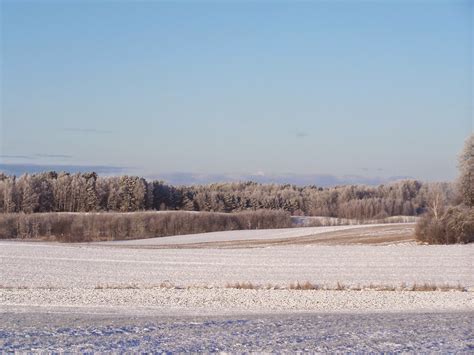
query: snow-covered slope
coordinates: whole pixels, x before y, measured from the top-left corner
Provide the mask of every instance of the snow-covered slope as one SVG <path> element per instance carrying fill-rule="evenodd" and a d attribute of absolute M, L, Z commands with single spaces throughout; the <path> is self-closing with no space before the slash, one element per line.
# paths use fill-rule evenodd
<path fill-rule="evenodd" d="M 383 224 L 361 225 L 332 226 L 324 227 L 307 227 L 279 229 L 249 230 L 244 230 L 226 231 L 165 237 L 135 240 L 104 242 L 95 244 L 110 245 L 127 245 L 142 246 L 181 245 L 197 243 L 225 242 L 229 241 L 270 240 L 293 238 L 297 238 L 309 236 L 315 236 L 333 232 L 357 229 L 363 229 L 379 227 L 386 229 L 394 228 L 395 226 L 406 227 L 414 226 L 411 224 L 400 223 L 396 224 Z"/>

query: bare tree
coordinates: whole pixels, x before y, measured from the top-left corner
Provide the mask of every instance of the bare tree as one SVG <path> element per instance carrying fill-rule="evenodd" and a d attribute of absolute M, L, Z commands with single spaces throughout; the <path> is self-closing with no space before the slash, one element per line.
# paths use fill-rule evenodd
<path fill-rule="evenodd" d="M 472 133 L 467 139 L 465 143 L 464 147 L 459 157 L 459 168 L 460 172 L 459 183 L 459 188 L 462 200 L 465 205 L 469 207 L 474 207 L 474 133 Z"/>
<path fill-rule="evenodd" d="M 460 155 L 459 162 L 460 175 L 458 187 L 462 199 L 462 203 L 455 206 L 451 206 L 445 209 L 446 199 L 449 193 L 443 192 L 440 184 L 433 186 L 428 192 L 427 204 L 430 212 L 421 218 L 418 222 L 416 226 L 415 234 L 418 240 L 429 243 L 434 244 L 470 243 L 474 242 L 474 215 L 473 211 L 474 201 L 474 134 L 470 135 Z"/>
<path fill-rule="evenodd" d="M 439 220 L 442 216 L 444 212 L 446 203 L 446 199 L 440 184 L 434 184 L 428 192 L 428 196 L 427 203 L 429 211 L 433 216 L 435 220 Z"/>

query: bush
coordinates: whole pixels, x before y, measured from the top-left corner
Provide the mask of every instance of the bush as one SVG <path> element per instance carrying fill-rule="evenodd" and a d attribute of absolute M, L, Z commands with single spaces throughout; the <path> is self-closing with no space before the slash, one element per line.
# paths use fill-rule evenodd
<path fill-rule="evenodd" d="M 415 229 L 415 235 L 417 240 L 430 244 L 443 244 L 445 239 L 445 226 L 442 224 L 440 219 L 436 219 L 433 215 L 427 214 L 421 217 L 417 223 Z"/>
<path fill-rule="evenodd" d="M 230 230 L 282 228 L 288 228 L 292 226 L 291 218 L 288 213 L 281 211 L 260 210 L 228 214 L 224 213 L 199 213 L 179 211 L 173 212 L 145 212 L 123 213 L 76 213 L 0 214 L 0 239 L 16 239 L 21 238 L 55 240 L 66 242 L 82 242 L 147 238 Z"/>
<path fill-rule="evenodd" d="M 474 242 L 474 208 L 463 207 L 461 206 L 456 206 L 448 209 L 443 218 L 443 221 L 445 225 L 445 236 L 447 244 L 458 243 L 470 243 Z"/>
<path fill-rule="evenodd" d="M 437 219 L 431 214 L 427 214 L 420 218 L 415 229 L 415 233 L 417 240 L 431 244 L 441 244 L 470 243 L 474 242 L 474 209 L 459 205 L 461 206 L 449 207 L 447 210 L 441 217 Z"/>

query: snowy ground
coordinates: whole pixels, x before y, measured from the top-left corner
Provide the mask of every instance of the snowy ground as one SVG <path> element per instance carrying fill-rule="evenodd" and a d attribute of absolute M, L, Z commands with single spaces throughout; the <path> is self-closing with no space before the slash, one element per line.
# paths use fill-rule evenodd
<path fill-rule="evenodd" d="M 466 287 L 474 287 L 473 265 L 474 245 L 427 246 L 423 245 L 391 245 L 387 246 L 355 245 L 322 246 L 316 245 L 237 249 L 159 249 L 113 248 L 107 246 L 34 243 L 3 241 L 0 245 L 0 278 L 2 287 L 19 287 L 92 288 L 102 285 L 135 285 L 139 287 L 155 286 L 167 281 L 181 287 L 196 286 L 223 286 L 228 283 L 239 282 L 251 282 L 257 284 L 273 284 L 285 286 L 294 281 L 308 281 L 321 285 L 333 285 L 338 282 L 348 285 L 379 285 L 398 286 L 402 283 L 460 284 Z"/>
<path fill-rule="evenodd" d="M 397 225 L 290 229 L 286 230 L 229 232 L 136 241 L 83 244 L 65 244 L 46 242 L 0 241 L 0 315 L 8 321 L 0 327 L 0 348 L 4 350 L 25 349 L 128 350 L 167 349 L 171 351 L 224 350 L 341 350 L 446 351 L 469 350 L 472 345 L 472 326 L 466 321 L 474 312 L 473 245 L 430 246 L 414 244 L 411 235 L 414 225 Z M 407 291 L 347 291 L 270 289 L 249 290 L 226 288 L 228 284 L 242 281 L 262 286 L 269 284 L 286 288 L 295 281 L 308 282 L 322 286 L 333 287 L 338 283 L 348 286 L 394 286 L 429 283 L 439 285 L 461 285 L 470 291 L 427 292 Z M 36 319 L 46 319 L 56 313 L 57 327 L 44 321 L 38 329 L 28 325 Z M 226 331 L 214 339 L 211 335 L 215 324 Z M 195 348 L 188 338 L 202 333 Z M 103 317 L 119 317 L 111 326 Z M 410 341 L 411 331 L 425 327 Z M 154 316 L 149 325 L 144 325 L 144 318 Z M 196 317 L 197 327 L 188 322 L 190 317 Z M 405 325 L 397 328 L 396 323 L 404 318 Z M 68 316 L 75 318 L 77 322 L 69 325 Z M 441 322 L 425 325 L 440 316 Z M 345 324 L 353 330 L 346 331 L 340 324 Z M 380 327 L 380 333 L 374 332 L 372 326 Z M 302 322 L 303 313 L 311 320 Z M 226 244 L 227 238 L 233 238 L 233 244 Z M 282 333 L 275 337 L 274 332 L 283 329 Z M 374 338 L 366 338 L 370 334 L 380 334 Z M 331 314 L 318 319 L 320 313 Z M 274 314 L 287 314 L 279 318 Z M 162 317 L 175 317 L 170 321 Z M 204 316 L 212 320 L 203 321 Z"/>
<path fill-rule="evenodd" d="M 331 226 L 327 227 L 310 227 L 294 228 L 274 229 L 252 230 L 243 230 L 225 231 L 175 236 L 134 240 L 107 242 L 97 243 L 100 244 L 131 245 L 176 245 L 196 243 L 231 241 L 264 240 L 270 240 L 284 238 L 294 238 L 314 235 L 350 229 L 365 227 L 366 226 Z M 374 226 L 385 226 L 381 224 Z"/>
<path fill-rule="evenodd" d="M 66 289 L 8 289 L 0 290 L 0 312 L 14 311 L 19 312 L 50 312 L 116 314 L 136 316 L 153 315 L 159 316 L 248 314 L 294 312 L 352 313 L 441 312 L 453 312 L 474 311 L 474 299 L 473 292 L 448 291 L 419 292 L 407 291 L 335 291 L 313 290 L 256 290 L 213 288 L 195 288 L 177 289 L 173 288 L 125 289 L 90 289 L 68 288 Z"/>
<path fill-rule="evenodd" d="M 261 352 L 270 353 L 281 352 L 382 353 L 472 353 L 474 348 L 474 337 L 472 329 L 472 318 L 474 313 L 396 314 L 294 314 L 196 317 L 192 316 L 175 318 L 165 317 L 117 317 L 82 314 L 30 314 L 4 313 L 0 325 L 0 349 L 6 352 L 20 351 L 77 352 L 81 353 L 106 352 L 119 353 L 125 351 L 134 353 L 145 352 L 162 353 L 219 352 L 238 353 Z"/>
<path fill-rule="evenodd" d="M 273 246 L 279 244 L 326 244 L 330 245 L 341 244 L 367 243 L 372 244 L 391 244 L 406 241 L 413 242 L 414 223 L 395 223 L 391 224 L 383 224 L 342 226 L 310 227 L 258 230 L 241 230 L 216 232 L 144 239 L 93 243 L 97 245 L 108 246 L 147 247 L 153 248 L 168 247 L 197 247 L 201 248 L 218 247 L 245 248 L 255 246 L 259 247 L 266 246 Z"/>
<path fill-rule="evenodd" d="M 0 304 L 2 308 L 27 306 L 70 307 L 115 307 L 119 310 L 153 308 L 160 312 L 172 309 L 178 312 L 198 311 L 203 312 L 244 310 L 255 311 L 263 310 L 280 311 L 295 310 L 318 311 L 365 311 L 384 310 L 391 311 L 438 310 L 463 310 L 472 308 L 472 292 L 441 292 L 427 293 L 407 292 L 338 292 L 334 295 L 328 291 L 254 290 L 234 290 L 225 288 L 230 284 L 247 281 L 254 285 L 287 288 L 294 282 L 310 282 L 321 287 L 335 287 L 338 283 L 351 287 L 375 285 L 399 287 L 403 284 L 459 285 L 474 291 L 473 263 L 474 245 L 429 246 L 403 243 L 387 245 L 347 245 L 289 244 L 260 248 L 227 249 L 202 247 L 190 249 L 186 243 L 199 237 L 201 241 L 216 240 L 216 232 L 201 235 L 174 237 L 185 247 L 162 249 L 147 248 L 156 243 L 171 241 L 172 237 L 138 241 L 85 244 L 69 244 L 9 241 L 0 242 Z M 288 240 L 294 242 L 302 238 L 319 240 L 321 235 L 332 235 L 332 239 L 345 239 L 348 232 L 378 238 L 385 238 L 388 232 L 385 228 L 407 229 L 406 225 L 364 228 L 358 227 L 349 231 L 346 227 L 323 227 L 320 234 L 313 228 L 292 230 L 228 232 L 245 244 L 250 239 L 273 240 L 274 234 L 285 233 Z M 217 238 L 224 238 L 225 234 L 218 233 Z"/>

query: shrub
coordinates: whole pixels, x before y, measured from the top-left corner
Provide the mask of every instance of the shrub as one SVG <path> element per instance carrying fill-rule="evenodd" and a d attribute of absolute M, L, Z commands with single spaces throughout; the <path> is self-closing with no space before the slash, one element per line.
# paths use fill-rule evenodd
<path fill-rule="evenodd" d="M 420 241 L 432 244 L 443 244 L 466 243 L 474 242 L 474 209 L 460 205 L 453 207 L 449 207 L 444 214 L 440 218 L 436 218 L 432 215 L 428 214 L 419 219 L 415 229 L 416 238 Z"/>
<path fill-rule="evenodd" d="M 459 206 L 449 208 L 443 217 L 443 222 L 445 225 L 445 236 L 446 244 L 459 243 L 469 243 L 474 242 L 474 208 L 471 208 Z"/>
<path fill-rule="evenodd" d="M 66 242 L 82 242 L 147 238 L 230 230 L 281 228 L 288 228 L 292 226 L 291 218 L 288 213 L 281 211 L 261 210 L 227 214 L 223 213 L 197 213 L 180 211 L 170 212 L 99 213 L 72 213 L 0 214 L 0 239 L 12 239 L 19 238 L 56 240 Z"/>
<path fill-rule="evenodd" d="M 445 239 L 445 227 L 441 220 L 436 218 L 430 214 L 426 214 L 419 219 L 416 225 L 415 230 L 415 235 L 417 240 L 430 244 L 443 244 Z"/>

